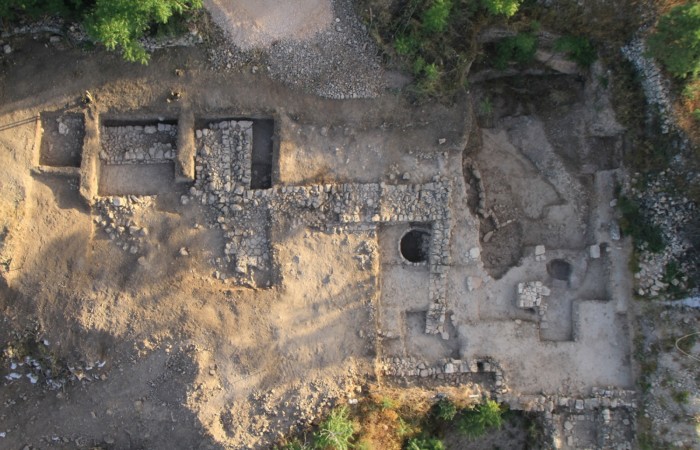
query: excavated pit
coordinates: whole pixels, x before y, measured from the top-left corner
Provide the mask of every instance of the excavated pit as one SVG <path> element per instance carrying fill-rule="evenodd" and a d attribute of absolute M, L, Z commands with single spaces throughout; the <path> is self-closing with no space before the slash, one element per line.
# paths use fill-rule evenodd
<path fill-rule="evenodd" d="M 400 242 L 400 253 L 404 259 L 412 263 L 422 263 L 428 261 L 430 246 L 430 241 L 431 235 L 429 231 L 424 229 L 412 229 L 403 235 Z"/>
<path fill-rule="evenodd" d="M 41 113 L 42 136 L 40 149 L 39 164 L 43 166 L 62 167 L 81 167 L 82 149 L 85 132 L 84 115 L 75 113 Z"/>
<path fill-rule="evenodd" d="M 569 281 L 572 271 L 572 267 L 570 263 L 564 260 L 560 259 L 554 259 L 547 264 L 547 271 L 552 278 L 563 281 Z"/>
<path fill-rule="evenodd" d="M 251 178 L 251 189 L 268 189 L 272 187 L 273 150 L 274 121 L 270 119 L 258 119 L 253 121 L 253 136 Z"/>

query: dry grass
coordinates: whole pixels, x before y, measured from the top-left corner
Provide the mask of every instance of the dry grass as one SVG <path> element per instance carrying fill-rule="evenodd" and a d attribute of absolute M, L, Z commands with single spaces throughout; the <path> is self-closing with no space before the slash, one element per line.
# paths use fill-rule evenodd
<path fill-rule="evenodd" d="M 676 120 L 679 126 L 689 137 L 695 145 L 700 145 L 700 78 L 695 80 L 687 81 L 682 89 L 675 102 L 674 107 L 676 114 Z"/>
<path fill-rule="evenodd" d="M 405 440 L 421 433 L 421 427 L 436 402 L 435 392 L 420 388 L 396 388 L 388 386 L 372 386 L 368 398 L 361 403 L 356 411 L 355 418 L 362 426 L 357 441 L 357 448 L 363 448 L 389 450 L 400 450 Z M 470 398 L 471 391 L 461 388 L 444 387 L 440 390 L 460 409 L 475 403 L 475 399 Z"/>

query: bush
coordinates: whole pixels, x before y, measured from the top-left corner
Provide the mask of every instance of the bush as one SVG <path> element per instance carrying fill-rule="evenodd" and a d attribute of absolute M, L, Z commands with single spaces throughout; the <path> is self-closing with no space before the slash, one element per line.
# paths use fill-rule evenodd
<path fill-rule="evenodd" d="M 424 13 L 422 17 L 422 21 L 423 29 L 428 33 L 433 33 L 444 32 L 447 27 L 449 17 L 452 6 L 451 0 L 434 0 L 432 4 Z"/>
<path fill-rule="evenodd" d="M 687 391 L 674 391 L 672 394 L 673 399 L 679 404 L 687 404 L 689 401 L 689 392 Z"/>
<path fill-rule="evenodd" d="M 527 33 L 521 33 L 515 36 L 505 38 L 499 41 L 496 45 L 496 54 L 495 67 L 501 70 L 505 69 L 510 61 L 514 61 L 521 64 L 528 63 L 533 59 L 537 49 L 537 40 L 534 35 Z"/>
<path fill-rule="evenodd" d="M 685 5 L 678 6 L 672 9 L 660 19 L 655 33 L 648 38 L 648 45 L 651 55 L 663 63 L 667 70 L 676 77 L 685 78 L 689 75 L 696 77 L 700 74 L 700 2 L 690 2 Z"/>
<path fill-rule="evenodd" d="M 413 438 L 408 441 L 406 446 L 406 450 L 445 450 L 445 446 L 439 439 L 435 438 Z"/>
<path fill-rule="evenodd" d="M 457 408 L 455 404 L 447 398 L 443 398 L 436 403 L 434 408 L 435 410 L 435 416 L 439 419 L 449 422 L 454 418 L 457 413 Z"/>
<path fill-rule="evenodd" d="M 293 440 L 281 446 L 277 447 L 277 450 L 310 450 L 313 448 L 312 445 L 302 442 L 297 439 L 293 439 Z"/>
<path fill-rule="evenodd" d="M 555 51 L 565 52 L 570 59 L 583 67 L 589 67 L 597 58 L 596 50 L 590 40 L 581 36 L 564 36 L 556 40 L 554 45 Z"/>
<path fill-rule="evenodd" d="M 408 55 L 415 53 L 419 46 L 418 42 L 414 36 L 398 36 L 394 42 L 394 48 L 398 54 L 403 56 Z"/>
<path fill-rule="evenodd" d="M 503 421 L 503 411 L 498 403 L 492 400 L 486 400 L 485 402 L 472 409 L 464 411 L 458 425 L 460 431 L 471 439 L 475 439 L 484 435 L 490 428 L 501 428 Z"/>
<path fill-rule="evenodd" d="M 320 425 L 319 429 L 315 434 L 315 446 L 320 449 L 347 450 L 352 447 L 350 442 L 354 433 L 354 426 L 352 422 L 349 418 L 349 414 L 346 407 L 341 407 L 333 410 L 323 423 Z"/>
<path fill-rule="evenodd" d="M 481 0 L 482 6 L 490 13 L 494 15 L 502 15 L 506 17 L 510 17 L 514 15 L 518 10 L 522 1 L 523 0 Z"/>

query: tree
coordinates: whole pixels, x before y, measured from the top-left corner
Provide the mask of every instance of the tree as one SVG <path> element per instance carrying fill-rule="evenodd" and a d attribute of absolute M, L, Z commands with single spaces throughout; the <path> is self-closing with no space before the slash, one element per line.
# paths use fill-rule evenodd
<path fill-rule="evenodd" d="M 127 61 L 136 61 L 146 64 L 149 58 L 145 50 L 139 41 L 152 24 L 165 24 L 175 14 L 180 14 L 202 7 L 202 0 L 97 0 L 94 6 L 86 16 L 85 24 L 91 37 L 104 44 L 106 48 L 110 50 L 121 49 L 124 57 Z"/>
<path fill-rule="evenodd" d="M 38 17 L 45 15 L 58 15 L 82 21 L 92 39 L 103 44 L 110 50 L 121 49 L 123 55 L 126 60 L 147 63 L 149 58 L 145 50 L 139 41 L 154 24 L 165 24 L 175 16 L 187 13 L 202 7 L 202 0 L 0 0 L 0 20 L 13 20 L 20 16 Z"/>
<path fill-rule="evenodd" d="M 689 75 L 696 77 L 700 74 L 700 3 L 692 1 L 687 4 L 675 7 L 660 18 L 656 31 L 648 38 L 648 44 L 651 55 L 661 61 L 669 72 L 678 78 L 685 78 Z"/>

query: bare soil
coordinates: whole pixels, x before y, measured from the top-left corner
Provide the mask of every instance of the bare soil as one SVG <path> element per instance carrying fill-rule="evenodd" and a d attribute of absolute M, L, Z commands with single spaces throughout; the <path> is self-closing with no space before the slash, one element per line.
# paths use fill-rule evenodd
<path fill-rule="evenodd" d="M 451 105 L 411 105 L 401 96 L 386 92 L 373 99 L 330 100 L 292 89 L 256 71 L 230 72 L 210 70 L 201 47 L 156 52 L 147 67 L 123 63 L 116 55 L 72 49 L 56 51 L 45 36 L 13 39 L 13 54 L 3 57 L 0 81 L 0 261 L 3 265 L 0 293 L 2 364 L 0 443 L 8 448 L 264 448 L 315 423 L 330 408 L 365 395 L 371 383 L 388 383 L 381 365 L 410 358 L 438 368 L 453 360 L 482 361 L 492 357 L 506 374 L 510 398 L 558 394 L 585 398 L 598 386 L 626 389 L 634 387 L 627 310 L 629 241 L 614 241 L 609 233 L 616 176 L 620 129 L 594 71 L 583 85 L 575 76 L 503 81 L 481 84 Z M 160 164 L 110 167 L 99 174 L 98 200 L 110 193 L 134 205 L 132 221 L 149 230 L 137 246 L 113 239 L 97 224 L 105 213 L 81 193 L 85 166 L 77 133 L 86 132 L 85 143 L 98 136 L 72 122 L 70 134 L 60 134 L 55 117 L 128 117 L 170 120 L 186 109 L 199 120 L 230 117 L 274 120 L 272 163 L 267 154 L 257 161 L 263 190 L 269 183 L 278 188 L 346 183 L 427 184 L 440 180 L 450 183 L 444 263 L 407 264 L 400 250 L 400 239 L 408 230 L 427 225 L 403 220 L 339 231 L 257 210 L 263 230 L 250 230 L 270 237 L 274 266 L 246 287 L 223 278 L 215 263 L 225 256 L 225 233 L 211 204 L 187 198 L 193 183 L 174 183 Z M 435 265 L 444 271 L 446 319 L 441 334 L 425 334 Z M 517 285 L 538 280 L 551 289 L 545 315 L 516 306 Z M 497 218 L 478 218 L 474 205 L 476 182 L 461 170 L 467 156 L 481 172 L 487 207 Z M 474 123 L 472 110 L 488 95 L 494 106 L 486 128 Z M 488 445 L 523 445 L 523 432 L 508 429 L 488 441 Z M 450 383 L 441 375 L 399 381 L 438 391 Z M 493 373 L 474 373 L 468 388 L 483 393 L 493 384 Z M 598 437 L 586 421 L 576 447 L 592 446 Z M 558 259 L 570 263 L 568 278 L 547 268 Z M 601 259 L 590 257 L 589 246 L 603 244 Z M 87 90 L 95 100 L 90 106 L 80 102 Z M 459 437 L 447 439 L 454 448 L 463 448 Z"/>

